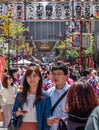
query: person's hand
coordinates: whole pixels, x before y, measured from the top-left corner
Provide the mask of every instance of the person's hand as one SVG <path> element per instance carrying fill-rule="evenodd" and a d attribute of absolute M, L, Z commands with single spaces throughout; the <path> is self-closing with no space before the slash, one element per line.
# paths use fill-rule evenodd
<path fill-rule="evenodd" d="M 99 83 L 97 83 L 97 87 L 99 88 Z"/>
<path fill-rule="evenodd" d="M 53 126 L 55 124 L 59 123 L 60 117 L 49 117 L 51 118 L 47 118 L 47 123 L 49 126 Z"/>
<path fill-rule="evenodd" d="M 21 115 L 25 116 L 28 112 L 26 111 L 22 111 L 19 107 L 16 113 L 16 116 L 20 116 Z"/>

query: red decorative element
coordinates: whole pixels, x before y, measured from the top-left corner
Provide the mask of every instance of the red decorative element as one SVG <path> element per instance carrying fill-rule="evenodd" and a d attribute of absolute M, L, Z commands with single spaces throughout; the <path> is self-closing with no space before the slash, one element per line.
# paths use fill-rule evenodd
<path fill-rule="evenodd" d="M 81 65 L 82 65 L 82 58 L 78 58 L 78 64 Z"/>
<path fill-rule="evenodd" d="M 5 59 L 5 58 L 0 56 L 0 81 L 2 81 L 4 71 Z"/>
<path fill-rule="evenodd" d="M 91 58 L 90 57 L 89 66 L 90 68 L 94 68 L 94 64 Z"/>

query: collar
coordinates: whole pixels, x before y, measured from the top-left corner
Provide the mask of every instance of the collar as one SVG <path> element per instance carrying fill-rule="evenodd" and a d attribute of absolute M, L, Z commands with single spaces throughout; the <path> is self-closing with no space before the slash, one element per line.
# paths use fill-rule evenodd
<path fill-rule="evenodd" d="M 59 89 L 55 88 L 56 93 L 63 93 L 67 90 L 68 90 L 69 87 L 66 83 L 62 89 Z"/>

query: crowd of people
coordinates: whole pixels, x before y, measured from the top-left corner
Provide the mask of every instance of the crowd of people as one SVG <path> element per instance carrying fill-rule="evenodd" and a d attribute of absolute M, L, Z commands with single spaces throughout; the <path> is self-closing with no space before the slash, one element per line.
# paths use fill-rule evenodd
<path fill-rule="evenodd" d="M 86 69 L 81 68 L 81 65 L 79 68 L 76 66 L 68 66 L 64 63 L 60 61 L 54 63 L 49 66 L 42 66 L 35 64 L 31 64 L 28 66 L 15 68 L 15 67 L 10 68 L 4 75 L 3 78 L 2 82 L 0 86 L 0 109 L 2 109 L 4 114 L 4 119 L 3 128 L 7 128 L 10 121 L 12 115 L 16 117 L 17 121 L 15 125 L 17 129 L 18 130 L 59 130 L 98 130 L 99 118 L 99 105 L 99 76 L 97 70 L 93 68 L 93 69 L 86 68 Z M 66 128 L 64 129 L 62 128 L 61 119 L 64 123 Z"/>

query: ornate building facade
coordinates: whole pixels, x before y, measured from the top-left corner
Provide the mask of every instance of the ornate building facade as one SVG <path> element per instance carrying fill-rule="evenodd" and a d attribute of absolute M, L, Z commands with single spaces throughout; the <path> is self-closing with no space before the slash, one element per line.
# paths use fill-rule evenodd
<path fill-rule="evenodd" d="M 10 10 L 12 17 L 17 21 L 24 23 L 24 24 L 28 29 L 28 30 L 24 35 L 26 36 L 26 40 L 32 40 L 35 44 L 36 49 L 33 51 L 38 50 L 38 53 L 35 52 L 35 56 L 39 57 L 38 56 L 40 51 L 42 51 L 42 55 L 40 52 L 41 57 L 47 54 L 48 52 L 48 55 L 53 55 L 55 54 L 51 52 L 57 43 L 61 40 L 67 39 L 69 35 L 72 35 L 74 40 L 72 43 L 68 43 L 68 47 L 69 46 L 78 47 L 80 50 L 82 47 L 86 48 L 90 47 L 90 42 L 91 41 L 87 42 L 83 38 L 81 42 L 81 37 L 83 33 L 86 35 L 93 33 L 97 34 L 96 39 L 96 44 L 98 48 L 97 38 L 99 30 L 98 26 L 97 26 L 99 18 L 99 2 L 96 0 L 51 0 L 47 1 L 41 0 L 43 1 L 29 0 L 2 0 L 0 4 L 0 15 L 6 14 L 9 10 Z"/>

